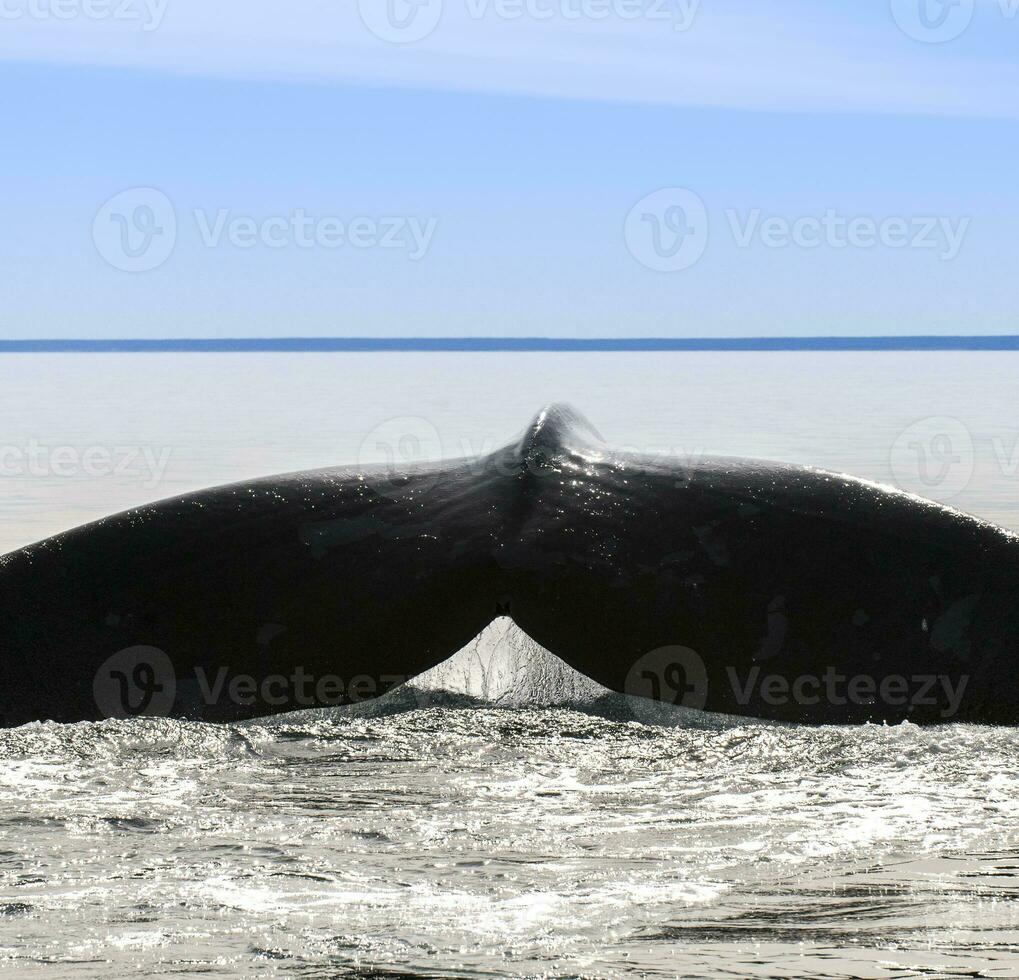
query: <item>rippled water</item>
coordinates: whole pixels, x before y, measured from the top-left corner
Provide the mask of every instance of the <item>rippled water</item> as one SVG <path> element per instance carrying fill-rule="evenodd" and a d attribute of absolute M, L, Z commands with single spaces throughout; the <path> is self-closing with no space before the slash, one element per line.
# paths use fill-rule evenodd
<path fill-rule="evenodd" d="M 237 728 L 152 720 L 66 726 L 34 725 L 0 734 L 3 839 L 0 959 L 24 976 L 115 976 L 201 972 L 213 976 L 619 976 L 799 976 L 1017 975 L 1019 959 L 1019 734 L 967 726 L 798 729 L 743 723 L 706 730 L 613 722 L 567 710 L 425 709 L 391 717 Z"/>
<path fill-rule="evenodd" d="M 27 977 L 176 975 L 241 976 L 1019 976 L 1019 730 L 953 725 L 805 729 L 711 719 L 660 727 L 554 707 L 456 707 L 456 701 L 385 716 L 303 716 L 239 728 L 150 720 L 0 730 L 0 970 Z M 0 409 L 10 462 L 35 446 L 90 449 L 170 451 L 159 477 L 141 467 L 100 473 L 7 467 L 2 481 L 5 549 L 123 507 L 229 479 L 355 459 L 368 435 L 393 416 L 412 417 L 450 456 L 507 442 L 544 400 L 573 400 L 611 442 L 652 451 L 743 453 L 817 465 L 887 482 L 909 477 L 911 425 L 932 415 L 960 423 L 965 444 L 953 445 L 950 504 L 1019 528 L 1019 422 L 1013 418 L 1016 356 L 947 354 L 648 357 L 189 357 L 157 359 L 129 356 L 10 358 L 0 363 Z"/>

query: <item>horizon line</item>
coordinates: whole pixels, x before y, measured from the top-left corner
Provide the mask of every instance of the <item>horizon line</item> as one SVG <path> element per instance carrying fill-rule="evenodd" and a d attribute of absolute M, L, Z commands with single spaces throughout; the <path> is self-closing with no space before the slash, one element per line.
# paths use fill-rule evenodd
<path fill-rule="evenodd" d="M 392 338 L 342 337 L 197 338 L 43 339 L 0 340 L 0 353 L 165 353 L 354 352 L 663 352 L 716 351 L 720 352 L 813 351 L 1000 351 L 1019 350 L 1019 335 L 880 335 L 864 337 L 734 337 L 712 338 L 572 338 L 528 337 L 416 337 Z"/>

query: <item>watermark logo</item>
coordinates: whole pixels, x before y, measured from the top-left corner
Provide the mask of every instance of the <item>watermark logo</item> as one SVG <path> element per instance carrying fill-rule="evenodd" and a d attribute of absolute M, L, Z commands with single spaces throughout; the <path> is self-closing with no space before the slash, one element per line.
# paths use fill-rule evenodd
<path fill-rule="evenodd" d="M 127 272 L 142 272 L 154 270 L 165 263 L 172 253 L 176 242 L 177 228 L 176 216 L 171 200 L 162 192 L 152 187 L 137 187 L 120 192 L 105 202 L 94 217 L 92 228 L 92 238 L 98 253 L 114 268 Z"/>
<path fill-rule="evenodd" d="M 172 713 L 176 695 L 176 678 L 173 664 L 165 652 L 155 646 L 137 645 L 121 650 L 109 657 L 96 672 L 93 684 L 93 696 L 98 709 L 106 718 L 124 718 L 142 716 L 165 717 Z"/>
<path fill-rule="evenodd" d="M 887 216 L 880 219 L 865 215 L 847 216 L 830 207 L 819 215 L 803 215 L 791 219 L 780 215 L 766 216 L 757 208 L 741 213 L 734 209 L 727 209 L 725 215 L 734 244 L 742 250 L 757 245 L 771 249 L 794 247 L 809 250 L 824 247 L 834 250 L 850 248 L 866 250 L 876 247 L 936 251 L 941 261 L 952 261 L 961 251 L 970 223 L 970 217 L 962 217 L 956 220 L 943 216 Z"/>
<path fill-rule="evenodd" d="M 374 699 L 408 680 L 404 674 L 384 674 L 377 678 L 367 674 L 355 675 L 347 680 L 336 674 L 317 675 L 298 665 L 288 674 L 271 674 L 259 677 L 248 673 L 231 673 L 227 667 L 221 666 L 214 673 L 198 666 L 195 670 L 195 683 L 192 688 L 198 695 L 198 702 L 207 707 L 228 704 L 247 707 L 258 705 L 289 710 L 357 703 Z"/>
<path fill-rule="evenodd" d="M 865 673 L 851 674 L 834 666 L 820 667 L 817 672 L 790 674 L 764 671 L 760 665 L 751 663 L 741 669 L 729 664 L 714 679 L 720 686 L 721 702 L 729 701 L 741 714 L 768 715 L 771 709 L 792 706 L 822 710 L 808 713 L 814 718 L 831 716 L 827 709 L 843 709 L 850 706 L 873 708 L 878 718 L 890 713 L 897 718 L 916 709 L 933 710 L 943 719 L 957 716 L 970 679 L 969 675 L 926 674 L 873 676 Z M 627 674 L 623 691 L 632 697 L 631 707 L 637 719 L 651 725 L 668 719 L 661 705 L 703 710 L 708 700 L 709 680 L 704 660 L 695 650 L 679 644 L 657 648 L 637 659 Z"/>
<path fill-rule="evenodd" d="M 420 261 L 428 253 L 437 229 L 438 218 L 409 215 L 357 215 L 347 218 L 332 214 L 314 215 L 300 207 L 280 214 L 252 215 L 221 207 L 214 211 L 198 208 L 183 214 L 180 228 L 174 205 L 164 193 L 153 188 L 133 188 L 113 196 L 99 209 L 93 221 L 92 235 L 97 251 L 113 267 L 126 272 L 147 272 L 160 266 L 170 258 L 184 224 L 192 224 L 199 246 L 210 250 L 230 248 L 241 250 L 262 249 L 371 249 L 403 251 L 412 262 Z"/>
<path fill-rule="evenodd" d="M 907 249 L 932 252 L 942 261 L 951 261 L 960 254 L 972 220 L 967 215 L 957 218 L 933 215 L 890 215 L 878 218 L 866 215 L 845 215 L 830 207 L 818 213 L 789 216 L 764 213 L 759 207 L 746 210 L 726 208 L 721 228 L 736 249 L 853 249 L 866 250 L 878 247 L 893 250 Z M 662 272 L 675 272 L 690 268 L 703 257 L 711 230 L 705 203 L 696 193 L 684 188 L 667 188 L 647 195 L 630 210 L 624 222 L 625 242 L 632 256 L 645 267 Z"/>
<path fill-rule="evenodd" d="M 660 272 L 676 272 L 692 267 L 702 256 L 708 243 L 708 214 L 703 200 L 692 191 L 684 188 L 665 188 L 645 196 L 632 207 L 626 217 L 624 227 L 625 242 L 632 256 L 645 267 Z"/>
<path fill-rule="evenodd" d="M 317 674 L 297 664 L 289 672 L 260 675 L 235 671 L 224 665 L 213 668 L 197 666 L 178 677 L 168 654 L 156 646 L 136 645 L 121 650 L 109 657 L 96 672 L 93 683 L 93 696 L 99 710 L 106 718 L 165 717 L 172 715 L 179 693 L 181 705 L 190 713 L 201 715 L 203 709 L 231 706 L 243 708 L 260 707 L 285 709 L 306 708 L 356 703 L 376 698 L 408 680 L 406 674 L 359 674 L 346 678 L 331 673 Z"/>
<path fill-rule="evenodd" d="M 876 708 L 879 716 L 883 716 L 885 707 L 896 709 L 894 714 L 899 715 L 902 709 L 936 709 L 940 718 L 947 719 L 957 715 L 969 681 L 969 675 L 925 674 L 904 675 L 892 674 L 879 678 L 866 674 L 847 674 L 830 665 L 818 673 L 807 673 L 790 676 L 778 673 L 763 673 L 760 666 L 755 665 L 742 675 L 732 666 L 726 667 L 726 674 L 735 702 L 741 707 L 764 705 L 771 707 L 797 706 L 811 708 L 820 706 L 842 708 L 850 705 Z"/>
<path fill-rule="evenodd" d="M 172 454 L 171 447 L 135 446 L 110 446 L 94 445 L 83 448 L 68 445 L 48 447 L 33 439 L 22 445 L 0 445 L 0 478 L 21 476 L 71 478 L 81 475 L 91 478 L 128 477 L 140 479 L 148 490 L 162 483 Z"/>
<path fill-rule="evenodd" d="M 226 246 L 245 250 L 260 247 L 277 250 L 291 247 L 302 249 L 338 249 L 347 246 L 353 249 L 388 249 L 405 250 L 411 261 L 420 261 L 428 253 L 439 219 L 392 215 L 379 217 L 360 215 L 346 220 L 336 215 L 315 216 L 300 208 L 285 214 L 262 216 L 236 214 L 229 209 L 222 208 L 213 213 L 198 208 L 192 212 L 201 245 L 212 250 Z"/>
<path fill-rule="evenodd" d="M 633 699 L 632 706 L 635 713 L 641 720 L 652 722 L 661 715 L 659 703 L 695 710 L 704 710 L 708 694 L 708 678 L 704 661 L 696 651 L 683 645 L 667 645 L 655 649 L 641 656 L 630 669 L 624 683 L 624 692 Z"/>
<path fill-rule="evenodd" d="M 357 456 L 358 467 L 363 468 L 365 481 L 379 493 L 391 493 L 404 485 L 407 469 L 430 463 L 438 463 L 442 458 L 442 441 L 438 430 L 430 421 L 419 416 L 399 416 L 380 422 L 362 439 Z M 416 489 L 425 489 L 438 479 L 437 467 L 431 480 L 418 477 L 415 483 Z"/>
<path fill-rule="evenodd" d="M 596 23 L 611 20 L 619 22 L 647 21 L 668 24 L 674 32 L 685 32 L 692 29 L 702 0 L 463 0 L 462 11 L 458 0 L 456 13 L 473 22 L 489 21 L 516 22 L 528 20 L 541 24 L 554 21 L 567 24 L 585 21 Z M 397 44 L 409 44 L 423 40 L 431 35 L 439 25 L 443 14 L 443 0 L 358 0 L 359 13 L 364 26 L 380 40 Z"/>
<path fill-rule="evenodd" d="M 970 25 L 974 14 L 975 0 L 891 0 L 891 13 L 898 27 L 906 35 L 916 41 L 933 44 L 954 40 L 964 33 Z"/>
<path fill-rule="evenodd" d="M 83 20 L 98 22 L 112 22 L 136 25 L 145 33 L 157 30 L 161 26 L 170 0 L 1 0 L 0 5 L 0 20 L 70 21 Z"/>
<path fill-rule="evenodd" d="M 433 33 L 440 23 L 443 10 L 443 0 L 358 0 L 359 15 L 366 28 L 379 39 L 393 44 L 407 44 L 421 41 Z"/>
<path fill-rule="evenodd" d="M 969 429 L 957 418 L 936 416 L 917 420 L 901 432 L 891 447 L 889 462 L 895 482 L 900 488 L 940 502 L 947 501 L 963 491 L 968 486 L 974 471 L 974 443 Z"/>

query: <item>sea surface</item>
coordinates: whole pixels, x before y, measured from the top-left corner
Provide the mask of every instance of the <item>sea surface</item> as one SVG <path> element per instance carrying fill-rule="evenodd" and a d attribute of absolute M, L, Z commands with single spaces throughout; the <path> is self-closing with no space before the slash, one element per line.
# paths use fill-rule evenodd
<path fill-rule="evenodd" d="M 0 732 L 0 972 L 29 977 L 135 977 L 197 974 L 212 977 L 864 977 L 1019 976 L 1019 728 L 883 726 L 806 728 L 707 716 L 652 721 L 597 713 L 583 696 L 551 707 L 514 673 L 511 696 L 486 690 L 464 699 L 413 699 L 391 713 L 306 713 L 238 727 L 149 719 L 63 726 L 43 723 Z M 217 483 L 314 466 L 469 455 L 514 439 L 544 403 L 567 400 L 612 444 L 648 453 L 752 455 L 838 470 L 924 494 L 1015 530 L 1019 522 L 1019 352 L 767 353 L 4 354 L 0 359 L 0 552 L 126 507 Z"/>

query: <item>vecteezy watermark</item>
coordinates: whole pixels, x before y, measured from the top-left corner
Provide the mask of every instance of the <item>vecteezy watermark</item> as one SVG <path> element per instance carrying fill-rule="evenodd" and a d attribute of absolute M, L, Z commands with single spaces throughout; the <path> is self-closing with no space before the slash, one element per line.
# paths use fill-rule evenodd
<path fill-rule="evenodd" d="M 708 676 L 704 661 L 693 649 L 679 645 L 669 645 L 654 649 L 638 659 L 630 669 L 624 683 L 624 692 L 632 698 L 631 705 L 640 720 L 653 723 L 660 715 L 659 704 L 665 704 L 695 710 L 704 710 L 708 696 Z"/>
<path fill-rule="evenodd" d="M 970 223 L 969 216 L 955 220 L 942 216 L 890 216 L 879 219 L 866 216 L 849 217 L 829 208 L 821 216 L 807 215 L 791 219 L 781 216 L 764 216 L 759 209 L 752 209 L 742 214 L 733 208 L 724 212 L 736 247 L 748 248 L 757 243 L 771 249 L 794 247 L 805 249 L 825 247 L 833 249 L 869 249 L 878 246 L 893 249 L 935 250 L 942 261 L 950 261 L 959 254 Z"/>
<path fill-rule="evenodd" d="M 0 478 L 21 476 L 71 478 L 81 475 L 93 478 L 128 476 L 142 479 L 144 486 L 149 489 L 158 485 L 164 477 L 173 451 L 168 447 L 138 446 L 111 446 L 93 445 L 82 448 L 68 445 L 50 447 L 32 439 L 21 445 L 0 445 Z"/>
<path fill-rule="evenodd" d="M 357 464 L 366 483 L 378 492 L 385 494 L 394 491 L 405 483 L 408 470 L 420 470 L 425 465 L 439 462 L 443 457 L 442 439 L 435 425 L 421 416 L 401 416 L 385 420 L 376 425 L 361 441 L 357 456 Z M 436 465 L 427 476 L 419 472 L 414 487 L 420 491 L 430 488 L 439 479 L 440 471 Z"/>
<path fill-rule="evenodd" d="M 135 645 L 116 652 L 105 660 L 96 672 L 93 682 L 93 696 L 98 709 L 106 718 L 123 718 L 139 716 L 166 716 L 172 713 L 176 698 L 176 674 L 170 657 L 159 648 L 147 645 Z"/>
<path fill-rule="evenodd" d="M 668 24 L 673 31 L 686 32 L 693 26 L 702 0 L 456 0 L 457 4 L 463 4 L 462 14 L 471 21 L 497 20 L 511 22 L 530 20 L 542 23 L 553 21 L 569 23 L 584 21 L 610 21 L 627 22 L 641 20 Z M 397 44 L 415 43 L 428 37 L 439 27 L 444 11 L 444 0 L 357 0 L 361 21 L 372 34 L 384 41 Z M 449 0 L 445 0 L 447 11 L 452 4 Z"/>
<path fill-rule="evenodd" d="M 402 250 L 415 263 L 426 256 L 437 228 L 438 218 L 398 215 L 360 216 L 313 215 L 300 207 L 284 214 L 254 216 L 223 208 L 213 211 L 197 208 L 190 212 L 199 245 L 207 249 L 307 249 Z M 171 201 L 162 191 L 141 186 L 118 193 L 103 204 L 93 219 L 92 236 L 97 251 L 114 268 L 129 272 L 151 271 L 170 259 L 179 236 L 177 213 Z"/>
<path fill-rule="evenodd" d="M 232 673 L 227 667 L 221 666 L 213 673 L 200 667 L 195 669 L 195 681 L 203 703 L 210 706 L 222 703 L 225 698 L 230 704 L 242 706 L 261 704 L 271 707 L 300 708 L 355 703 L 372 699 L 408 679 L 406 674 L 384 674 L 377 678 L 367 674 L 355 675 L 347 680 L 336 674 L 315 675 L 299 665 L 287 674 L 271 674 L 261 677 L 246 673 Z"/>
<path fill-rule="evenodd" d="M 1004 21 L 1015 21 L 1019 12 L 1019 0 L 998 0 L 994 3 L 974 0 L 890 0 L 891 14 L 898 28 L 908 37 L 916 41 L 931 44 L 939 44 L 957 39 L 965 33 L 977 15 L 984 16 L 995 6 Z"/>
<path fill-rule="evenodd" d="M 900 432 L 890 447 L 889 465 L 896 487 L 943 503 L 963 492 L 971 481 L 979 457 L 984 472 L 996 470 L 1005 479 L 1019 479 L 1019 435 L 1012 436 L 1010 440 L 1000 435 L 976 439 L 967 425 L 958 418 L 946 416 L 931 416 L 914 421 Z"/>
<path fill-rule="evenodd" d="M 961 492 L 968 486 L 974 471 L 974 442 L 968 429 L 959 419 L 938 416 L 917 420 L 902 431 L 892 445 L 889 456 L 890 468 L 897 486 L 904 490 L 941 502 L 947 501 Z"/>
<path fill-rule="evenodd" d="M 170 0 L 0 0 L 0 20 L 68 21 L 79 20 L 122 23 L 136 25 L 144 32 L 152 32 L 161 27 Z"/>
<path fill-rule="evenodd" d="M 98 709 L 106 718 L 165 717 L 177 712 L 201 717 L 206 709 L 262 707 L 296 709 L 355 703 L 375 698 L 409 679 L 404 674 L 357 674 L 346 679 L 334 673 L 316 674 L 298 665 L 285 674 L 273 673 L 260 676 L 221 665 L 214 668 L 197 666 L 180 677 L 169 656 L 160 648 L 149 645 L 134 645 L 116 652 L 100 664 L 93 681 L 93 696 Z"/>
<path fill-rule="evenodd" d="M 884 248 L 934 251 L 941 261 L 950 261 L 960 253 L 971 220 L 968 216 L 955 219 L 945 216 L 848 216 L 828 207 L 822 213 L 796 216 L 767 215 L 757 208 L 744 211 L 731 208 L 724 211 L 724 228 L 736 248 L 762 247 L 769 249 L 796 248 L 806 250 L 825 248 L 835 250 Z M 629 210 L 624 223 L 624 240 L 631 255 L 644 266 L 657 272 L 675 272 L 689 268 L 698 262 L 707 248 L 710 228 L 707 208 L 702 198 L 690 189 L 675 187 L 658 190 L 644 197 Z"/>
<path fill-rule="evenodd" d="M 420 261 L 427 253 L 437 226 L 436 217 L 424 219 L 413 216 L 358 216 L 348 219 L 330 215 L 322 216 L 309 215 L 304 209 L 297 209 L 287 214 L 258 217 L 234 214 L 228 209 L 220 209 L 213 214 L 197 209 L 192 213 L 204 247 L 213 248 L 228 246 L 240 249 L 249 249 L 261 246 L 271 249 L 293 247 L 301 249 L 335 249 L 346 247 L 357 249 L 401 249 L 406 251 L 411 261 Z"/>
<path fill-rule="evenodd" d="M 818 671 L 791 676 L 754 665 L 738 669 L 732 665 L 725 666 L 723 686 L 729 689 L 714 703 L 761 712 L 767 709 L 796 705 L 808 708 L 825 705 L 837 708 L 851 705 L 880 708 L 934 708 L 943 720 L 956 716 L 969 682 L 969 675 L 927 674 L 889 674 L 878 677 L 864 673 L 848 673 L 834 666 L 821 667 Z M 623 690 L 634 699 L 631 706 L 641 720 L 652 722 L 661 717 L 658 703 L 701 711 L 709 701 L 709 675 L 703 658 L 691 648 L 679 645 L 659 647 L 639 658 L 628 671 Z"/>
<path fill-rule="evenodd" d="M 794 704 L 807 707 L 822 705 L 842 707 L 847 705 L 901 707 L 937 707 L 943 720 L 957 715 L 970 675 L 960 675 L 956 678 L 946 674 L 884 675 L 879 679 L 867 674 L 846 674 L 833 666 L 828 666 L 820 673 L 800 674 L 792 678 L 776 673 L 764 673 L 761 667 L 754 665 L 742 677 L 734 667 L 726 667 L 726 674 L 738 705 L 745 707 L 756 701 L 772 707 Z"/>
<path fill-rule="evenodd" d="M 902 32 L 912 39 L 928 43 L 941 43 L 958 38 L 969 26 L 974 15 L 975 0 L 891 0 L 890 6 L 893 18 Z"/>
<path fill-rule="evenodd" d="M 358 0 L 358 9 L 362 21 L 369 31 L 382 40 L 397 44 L 415 43 L 429 36 L 439 25 L 443 10 L 443 0 Z"/>
<path fill-rule="evenodd" d="M 661 272 L 675 272 L 688 268 L 698 262 L 708 245 L 708 217 L 705 203 L 696 193 L 683 188 L 665 188 L 645 196 L 631 208 L 624 221 L 624 238 L 630 252 L 636 260 L 650 269 Z"/>
<path fill-rule="evenodd" d="M 138 187 L 120 192 L 106 201 L 97 212 L 92 223 L 92 239 L 99 254 L 113 267 L 128 272 L 144 272 L 157 268 L 167 261 L 174 249 L 177 234 L 176 217 L 172 203 L 164 193 L 154 188 Z"/>

